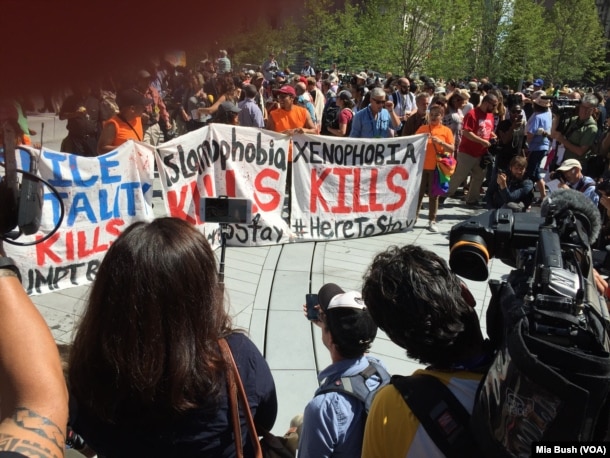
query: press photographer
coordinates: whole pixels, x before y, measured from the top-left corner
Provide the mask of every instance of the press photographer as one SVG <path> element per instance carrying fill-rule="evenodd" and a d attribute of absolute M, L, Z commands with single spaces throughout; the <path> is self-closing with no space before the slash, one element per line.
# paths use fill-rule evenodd
<path fill-rule="evenodd" d="M 590 177 L 583 175 L 581 163 L 575 159 L 566 159 L 556 171 L 550 174 L 550 178 L 559 180 L 558 188 L 563 189 L 573 189 L 580 192 L 587 197 L 597 206 L 599 202 L 599 196 L 596 192 L 596 182 Z"/>
<path fill-rule="evenodd" d="M 576 115 L 566 119 L 564 113 L 566 109 L 560 110 L 554 109 L 551 137 L 558 142 L 556 159 L 558 164 L 569 159 L 575 159 L 579 161 L 582 169 L 586 172 L 587 170 L 586 166 L 589 152 L 596 139 L 597 131 L 597 123 L 593 116 L 595 110 L 600 102 L 594 94 L 586 94 L 576 109 Z"/>
<path fill-rule="evenodd" d="M 492 295 L 487 314 L 487 331 L 497 350 L 494 361 L 485 377 L 475 403 L 470 423 L 475 437 L 487 456 L 529 456 L 533 444 L 548 441 L 582 442 L 608 439 L 610 398 L 609 317 L 607 305 L 598 288 L 600 278 L 593 268 L 591 245 L 597 239 L 601 225 L 598 209 L 581 193 L 567 189 L 554 192 L 542 202 L 541 215 L 530 213 L 515 213 L 507 209 L 489 211 L 454 226 L 450 234 L 450 266 L 454 272 L 472 280 L 486 280 L 488 276 L 487 262 L 494 257 L 515 268 L 503 283 L 493 279 L 489 283 Z"/>

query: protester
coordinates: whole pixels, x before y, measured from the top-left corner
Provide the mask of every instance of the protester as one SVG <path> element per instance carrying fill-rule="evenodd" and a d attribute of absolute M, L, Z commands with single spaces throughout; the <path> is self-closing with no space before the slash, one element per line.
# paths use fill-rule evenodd
<path fill-rule="evenodd" d="M 277 62 L 273 53 L 270 53 L 267 60 L 263 63 L 262 67 L 262 71 L 264 75 L 265 81 L 272 81 L 276 72 L 278 71 L 279 66 Z"/>
<path fill-rule="evenodd" d="M 481 186 L 485 177 L 485 170 L 482 166 L 481 159 L 487 152 L 491 145 L 490 140 L 495 139 L 493 111 L 498 103 L 497 97 L 489 93 L 483 99 L 480 105 L 471 110 L 465 115 L 463 124 L 462 139 L 458 148 L 457 165 L 455 172 L 450 179 L 447 197 L 453 197 L 459 186 L 465 181 L 469 174 L 472 174 L 466 204 L 475 207 L 480 206 L 479 198 Z"/>
<path fill-rule="evenodd" d="M 338 127 L 329 126 L 327 129 L 330 134 L 334 136 L 341 137 L 349 136 L 351 130 L 351 126 L 354 114 L 352 110 L 355 105 L 350 92 L 346 90 L 342 90 L 339 94 L 336 100 L 337 107 L 340 109 L 337 120 Z"/>
<path fill-rule="evenodd" d="M 219 283 L 215 256 L 205 236 L 189 223 L 178 218 L 159 218 L 150 223 L 138 222 L 126 229 L 109 248 L 97 272 L 82 319 L 77 329 L 70 358 L 70 388 L 75 407 L 71 413 L 73 429 L 84 438 L 89 446 L 101 456 L 193 457 L 210 456 L 235 456 L 235 445 L 226 389 L 226 366 L 219 350 L 218 339 L 226 338 L 238 368 L 256 425 L 270 431 L 276 418 L 277 406 L 275 387 L 268 365 L 254 344 L 243 334 L 234 329 L 223 303 L 223 290 Z M 244 456 L 253 457 L 253 451 L 242 410 L 241 419 Z"/>
<path fill-rule="evenodd" d="M 404 126 L 405 121 L 411 116 L 415 114 L 417 110 L 415 94 L 410 92 L 410 83 L 408 79 L 403 77 L 398 80 L 397 88 L 398 89 L 391 94 L 394 104 L 394 109 Z M 402 127 L 397 132 L 402 132 Z"/>
<path fill-rule="evenodd" d="M 394 103 L 390 100 L 386 100 L 386 94 L 382 87 L 376 87 L 370 91 L 370 103 L 366 109 L 362 109 L 354 115 L 352 123 L 352 129 L 349 136 L 355 138 L 386 138 L 394 136 L 394 130 L 399 128 L 402 123 L 394 111 Z"/>
<path fill-rule="evenodd" d="M 219 51 L 219 57 L 217 60 L 217 72 L 219 76 L 224 74 L 231 73 L 231 63 L 228 57 L 228 54 L 226 50 L 223 49 Z"/>
<path fill-rule="evenodd" d="M 214 115 L 223 102 L 231 102 L 234 104 L 238 104 L 239 100 L 239 96 L 237 94 L 238 89 L 235 84 L 232 74 L 225 74 L 216 82 L 218 83 L 220 96 L 215 100 L 213 105 L 209 107 L 198 108 L 200 116 L 205 115 Z"/>
<path fill-rule="evenodd" d="M 377 333 L 377 328 L 366 308 L 360 294 L 354 291 L 346 292 L 337 285 L 330 283 L 322 286 L 318 293 L 319 303 L 319 319 L 313 322 L 322 328 L 322 342 L 329 351 L 332 363 L 318 374 L 318 380 L 323 387 L 345 377 L 357 375 L 369 367 L 370 361 L 381 364 L 379 360 L 366 355 Z M 362 441 L 366 417 L 363 402 L 351 395 L 337 391 L 319 393 L 320 389 L 305 408 L 298 453 L 299 458 L 340 457 L 359 457 L 361 453 Z M 381 382 L 380 376 L 372 375 L 365 384 L 371 390 L 377 389 Z"/>
<path fill-rule="evenodd" d="M 414 245 L 407 245 L 402 247 L 393 246 L 377 255 L 364 276 L 363 298 L 374 320 L 393 342 L 406 350 L 408 357 L 430 366 L 423 370 L 417 370 L 413 375 L 424 374 L 437 378 L 446 385 L 468 411 L 472 410 L 479 382 L 491 359 L 487 352 L 471 294 L 457 276 L 450 271 L 445 261 L 433 252 Z M 362 458 L 407 457 L 439 457 L 443 455 L 404 401 L 403 397 L 394 385 L 388 385 L 377 392 L 368 416 L 365 431 Z"/>
<path fill-rule="evenodd" d="M 454 150 L 454 140 L 453 135 L 450 129 L 442 124 L 441 120 L 444 114 L 444 109 L 440 106 L 432 106 L 429 113 L 429 120 L 427 124 L 419 127 L 416 134 L 428 134 L 427 144 L 425 153 L 424 166 L 420 186 L 416 218 L 417 220 L 422 205 L 423 199 L 426 194 L 429 196 L 429 202 L 428 229 L 432 232 L 438 232 L 438 228 L 436 219 L 439 203 L 439 195 L 434 193 L 433 187 L 437 165 L 437 161 L 446 154 L 452 155 Z"/>
<path fill-rule="evenodd" d="M 152 103 L 152 99 L 145 98 L 141 93 L 134 89 L 128 89 L 119 93 L 117 97 L 117 103 L 119 107 L 119 113 L 105 122 L 98 143 L 97 150 L 98 156 L 110 152 L 125 142 L 129 140 L 143 141 L 142 115 L 147 107 Z"/>
<path fill-rule="evenodd" d="M 60 150 L 87 157 L 92 157 L 97 155 L 97 145 L 100 128 L 100 103 L 91 93 L 91 87 L 85 82 L 81 82 L 75 85 L 73 95 L 69 96 L 63 103 L 59 112 L 59 120 L 67 120 L 68 135 L 62 142 Z"/>
<path fill-rule="evenodd" d="M 550 139 L 552 123 L 552 116 L 549 109 L 551 105 L 551 99 L 540 96 L 533 101 L 533 112 L 527 122 L 526 128 L 527 142 L 529 151 L 528 162 L 528 168 L 525 174 L 538 185 L 541 202 L 546 196 L 546 188 L 543 176 L 541 172 L 541 164 L 543 159 L 547 156 L 550 145 Z"/>
<path fill-rule="evenodd" d="M 424 92 L 419 92 L 416 97 L 416 112 L 408 117 L 406 121 L 403 123 L 402 136 L 407 136 L 414 135 L 419 128 L 427 122 L 427 117 L 428 107 L 430 103 L 430 97 L 428 93 Z"/>
<path fill-rule="evenodd" d="M 211 122 L 216 123 L 234 125 L 239 125 L 239 116 L 242 110 L 235 104 L 231 102 L 226 101 L 221 104 L 220 105 L 214 117 Z"/>
<path fill-rule="evenodd" d="M 144 134 L 142 141 L 154 146 L 158 145 L 164 141 L 164 135 L 172 129 L 171 118 L 163 100 L 157 90 L 152 84 L 153 77 L 147 70 L 139 70 L 138 77 L 135 87 L 145 98 L 151 99 L 152 102 L 145 107 L 145 111 L 141 115 Z"/>
<path fill-rule="evenodd" d="M 309 113 L 305 108 L 298 106 L 294 103 L 297 96 L 294 87 L 287 85 L 283 85 L 280 89 L 275 91 L 275 94 L 278 98 L 278 102 L 273 110 L 269 112 L 267 128 L 274 131 L 292 135 L 296 133 L 317 133 L 316 127 Z"/>
<path fill-rule="evenodd" d="M 239 115 L 239 125 L 249 127 L 255 127 L 262 128 L 265 126 L 263 116 L 261 109 L 257 104 L 255 100 L 258 94 L 257 88 L 253 84 L 244 85 L 244 100 L 240 101 L 238 105 L 240 110 Z"/>
<path fill-rule="evenodd" d="M 443 120 L 443 124 L 451 129 L 454 137 L 454 151 L 457 151 L 462 135 L 462 130 L 464 115 L 462 110 L 469 98 L 469 94 L 464 90 L 456 89 L 451 94 L 448 99 L 448 106 Z"/>
<path fill-rule="evenodd" d="M 6 257 L 0 240 L 0 397 L 2 404 L 0 431 L 0 455 L 15 458 L 35 457 L 47 458 L 64 456 L 64 446 L 68 413 L 68 394 L 57 347 L 50 330 L 41 314 L 25 292 L 18 277 L 19 271 L 11 259 Z"/>

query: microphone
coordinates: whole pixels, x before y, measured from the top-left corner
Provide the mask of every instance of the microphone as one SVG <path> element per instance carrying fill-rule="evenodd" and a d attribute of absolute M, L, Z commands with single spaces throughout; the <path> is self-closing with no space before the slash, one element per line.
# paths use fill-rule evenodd
<path fill-rule="evenodd" d="M 561 215 L 568 211 L 572 211 L 574 215 L 582 221 L 583 217 L 588 230 L 589 243 L 594 243 L 599 235 L 601 228 L 601 217 L 598 209 L 591 200 L 582 193 L 572 189 L 562 189 L 554 191 L 545 198 L 541 205 L 541 216 L 545 217 Z"/>

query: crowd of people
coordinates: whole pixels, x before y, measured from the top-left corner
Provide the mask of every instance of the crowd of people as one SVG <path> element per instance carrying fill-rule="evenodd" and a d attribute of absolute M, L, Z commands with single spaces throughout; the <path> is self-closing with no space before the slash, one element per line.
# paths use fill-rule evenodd
<path fill-rule="evenodd" d="M 68 378 L 70 406 L 59 359 L 51 334 L 20 285 L 14 264 L 0 252 L 0 396 L 2 400 L 0 448 L 23 455 L 0 452 L 0 456 L 62 456 L 67 424 L 100 456 L 235 456 L 238 447 L 246 457 L 256 456 L 244 415 L 240 415 L 241 445 L 236 447 L 227 374 L 229 370 L 218 341 L 227 341 L 245 389 L 248 406 L 259 434 L 273 429 L 277 412 L 275 384 L 268 365 L 252 341 L 233 326 L 225 307 L 214 254 L 204 236 L 186 221 L 163 217 L 150 223 L 139 222 L 126 229 L 110 247 L 99 268 L 69 356 Z M 605 168 L 594 170 L 594 157 L 606 157 L 610 147 L 603 96 L 560 88 L 568 102 L 553 115 L 550 108 L 557 95 L 539 79 L 517 92 L 484 81 L 411 81 L 405 77 L 372 78 L 365 72 L 341 77 L 336 71 L 317 72 L 308 60 L 298 74 L 280 68 L 271 54 L 258 71 L 234 73 L 227 51 L 222 50 L 217 61 L 204 60 L 193 70 L 163 67 L 141 70 L 113 90 L 117 97 L 107 97 L 107 89 L 81 83 L 60 107 L 59 116 L 69 122 L 62 150 L 86 156 L 102 155 L 130 139 L 156 144 L 214 122 L 268 129 L 288 134 L 303 133 L 358 138 L 383 138 L 421 134 L 428 135 L 417 215 L 428 195 L 428 230 L 437 233 L 437 209 L 463 193 L 465 206 L 528 212 L 536 203 L 534 188 L 543 199 L 551 185 L 545 181 L 545 168 L 550 169 L 557 188 L 569 188 L 584 194 L 610 216 L 610 186 L 596 188 L 605 177 Z M 377 395 L 371 406 L 340 390 L 319 390 L 304 410 L 298 457 L 381 456 L 444 456 L 394 385 L 383 382 L 383 362 L 366 355 L 379 327 L 412 358 L 431 367 L 423 372 L 445 383 L 467 410 L 471 410 L 478 384 L 492 356 L 468 289 L 437 254 L 413 245 L 388 248 L 376 256 L 365 274 L 362 294 L 328 284 L 319 289 L 316 323 L 322 328 L 322 341 L 333 363 L 318 375 L 322 387 L 359 375 Z M 446 196 L 432 192 L 438 156 L 452 155 L 458 161 Z M 21 120 L 19 103 L 0 110 L 7 119 Z M 27 142 L 27 123 L 16 123 L 22 142 Z"/>
<path fill-rule="evenodd" d="M 62 151 L 88 156 L 104 154 L 128 139 L 144 141 L 154 145 L 214 122 L 268 129 L 288 134 L 305 133 L 357 138 L 383 138 L 427 133 L 429 137 L 419 203 L 426 194 L 430 197 L 428 227 L 431 232 L 438 231 L 435 207 L 451 204 L 445 199 L 459 197 L 471 208 L 495 208 L 506 205 L 526 211 L 544 199 L 549 188 L 578 186 L 558 175 L 564 182 L 547 186 L 547 173 L 559 167 L 564 160 L 576 159 L 584 175 L 597 181 L 606 176 L 610 139 L 608 135 L 605 97 L 602 93 L 548 85 L 540 78 L 524 84 L 520 91 L 494 85 L 486 80 L 440 80 L 424 77 L 417 81 L 388 74 L 382 77 L 364 71 L 351 74 L 340 74 L 335 67 L 326 71 L 316 70 L 308 59 L 299 71 L 281 68 L 272 52 L 257 70 L 236 71 L 226 50 L 220 50 L 217 59 L 205 59 L 192 68 L 176 67 L 166 62 L 139 70 L 134 73 L 91 83 L 79 82 L 59 110 L 59 118 L 67 120 L 68 134 L 62 143 Z M 435 154 L 452 154 L 458 161 L 446 194 L 433 195 Z M 11 101 L 12 116 L 19 121 L 26 144 L 28 139 L 27 119 L 18 103 Z M 452 133 L 441 142 L 428 126 L 440 124 Z M 525 157 L 525 173 L 518 173 L 510 164 L 515 155 Z"/>

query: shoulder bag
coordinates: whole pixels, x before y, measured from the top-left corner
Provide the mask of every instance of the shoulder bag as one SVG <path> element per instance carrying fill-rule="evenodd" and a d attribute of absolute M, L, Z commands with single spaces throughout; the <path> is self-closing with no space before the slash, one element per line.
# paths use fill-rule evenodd
<path fill-rule="evenodd" d="M 232 354 L 226 339 L 222 338 L 218 342 L 223 358 L 228 366 L 227 375 L 227 390 L 231 413 L 234 435 L 236 454 L 237 458 L 244 458 L 239 411 L 239 400 L 241 400 L 243 412 L 246 418 L 249 433 L 255 453 L 255 458 L 262 458 L 262 452 L 253 418 L 248 403 L 244 387 Z"/>
<path fill-rule="evenodd" d="M 279 437 L 272 434 L 264 429 L 260 429 L 262 437 L 259 442 L 259 437 L 249 406 L 243 384 L 229 346 L 225 338 L 221 338 L 218 342 L 223 357 L 229 369 L 227 373 L 227 388 L 230 407 L 231 411 L 237 458 L 243 458 L 243 451 L 239 410 L 239 400 L 241 401 L 243 410 L 248 424 L 248 429 L 253 445 L 256 458 L 294 458 L 298 441 L 297 428 L 291 428 L 284 437 Z"/>

